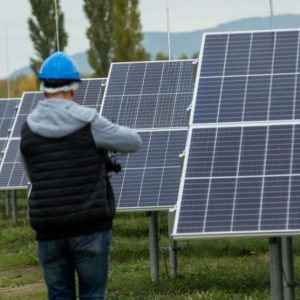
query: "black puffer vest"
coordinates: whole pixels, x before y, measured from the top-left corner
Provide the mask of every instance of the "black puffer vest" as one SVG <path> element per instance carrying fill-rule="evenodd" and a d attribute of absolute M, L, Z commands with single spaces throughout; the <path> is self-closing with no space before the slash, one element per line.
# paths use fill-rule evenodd
<path fill-rule="evenodd" d="M 115 213 L 115 206 L 113 193 L 106 175 L 105 154 L 97 149 L 94 143 L 90 128 L 90 124 L 74 133 L 62 138 L 46 138 L 33 133 L 25 121 L 21 133 L 21 151 L 24 157 L 27 167 L 32 186 L 29 202 L 29 212 L 31 225 L 37 234 L 37 240 L 45 240 L 56 239 L 91 233 L 112 228 L 112 219 Z"/>

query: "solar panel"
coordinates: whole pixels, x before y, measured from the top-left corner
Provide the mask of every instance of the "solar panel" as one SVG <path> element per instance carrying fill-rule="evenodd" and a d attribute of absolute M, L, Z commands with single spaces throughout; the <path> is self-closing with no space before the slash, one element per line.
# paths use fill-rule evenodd
<path fill-rule="evenodd" d="M 39 101 L 43 99 L 43 93 L 39 92 L 28 92 L 24 93 L 20 103 L 20 107 L 16 116 L 10 138 L 0 166 L 0 189 L 27 189 L 28 179 L 23 168 L 20 158 L 19 148 L 20 142 L 20 131 L 29 113 L 32 111 Z M 83 79 L 76 94 L 75 101 L 79 104 L 94 108 L 99 112 L 101 107 L 104 87 L 106 80 L 102 78 L 100 79 Z"/>
<path fill-rule="evenodd" d="M 196 93 L 194 98 L 184 166 L 180 186 L 174 231 L 174 238 L 212 237 L 221 236 L 277 235 L 300 232 L 300 197 L 298 185 L 300 177 L 299 167 L 300 141 L 299 94 L 300 80 L 298 75 L 300 46 L 299 29 L 289 31 L 277 31 L 211 34 L 205 35 L 198 68 L 196 87 Z"/>
<path fill-rule="evenodd" d="M 186 115 L 186 108 L 190 105 L 194 86 L 193 71 L 193 60 L 181 60 L 179 61 L 158 61 L 146 62 L 124 63 L 116 63 L 111 65 L 107 86 L 104 97 L 104 101 L 101 113 L 110 120 L 119 124 L 138 129 L 170 128 L 179 127 L 187 127 L 188 123 Z"/>
<path fill-rule="evenodd" d="M 0 139 L 7 139 L 10 133 L 9 130 L 11 129 L 16 113 L 17 109 L 20 99 L 14 98 L 10 98 L 8 99 L 0 99 Z"/>
<path fill-rule="evenodd" d="M 163 131 L 153 131 L 139 132 L 143 142 L 143 148 L 136 153 L 125 156 L 122 160 L 119 160 L 123 167 L 123 172 L 113 176 L 112 182 L 116 199 L 116 203 L 119 210 L 152 209 L 165 209 L 173 206 L 176 201 L 179 188 L 179 184 L 181 173 L 179 162 L 179 154 L 183 151 L 186 139 L 187 130 L 167 130 Z"/>
<path fill-rule="evenodd" d="M 20 99 L 14 98 L 2 98 L 4 99 L 0 99 L 0 154 L 0 161 L 1 161 L 5 148 L 6 147 L 12 126 L 17 110 Z"/>
<path fill-rule="evenodd" d="M 118 159 L 123 166 L 123 170 L 120 174 L 113 176 L 112 183 L 114 188 L 118 210 L 162 210 L 173 206 L 176 202 L 180 178 L 179 155 L 184 149 L 186 140 L 188 120 L 186 114 L 186 109 L 191 104 L 194 85 L 193 70 L 193 60 L 179 60 L 177 61 L 164 61 L 117 63 L 111 65 L 101 113 L 106 117 L 116 123 L 134 128 L 140 133 L 143 141 L 143 147 L 137 152 Z"/>

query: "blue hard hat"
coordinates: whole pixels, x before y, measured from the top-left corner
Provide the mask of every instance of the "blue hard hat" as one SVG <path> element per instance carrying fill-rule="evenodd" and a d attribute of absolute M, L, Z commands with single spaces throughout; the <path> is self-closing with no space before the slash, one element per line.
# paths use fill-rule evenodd
<path fill-rule="evenodd" d="M 44 62 L 41 67 L 38 75 L 38 79 L 42 81 L 45 80 L 61 80 L 76 81 L 80 81 L 80 76 L 77 65 L 76 65 L 75 61 L 63 52 L 56 52 L 49 56 Z"/>

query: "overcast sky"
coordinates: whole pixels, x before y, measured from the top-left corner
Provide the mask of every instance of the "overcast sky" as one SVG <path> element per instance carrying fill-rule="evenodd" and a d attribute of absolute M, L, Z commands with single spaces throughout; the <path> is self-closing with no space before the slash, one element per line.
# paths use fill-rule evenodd
<path fill-rule="evenodd" d="M 190 31 L 212 27 L 225 22 L 242 18 L 258 16 L 270 16 L 270 0 L 168 0 L 170 17 L 170 27 L 172 32 Z M 27 20 L 31 12 L 30 5 L 28 0 L 0 0 L 0 71 L 0 78 L 6 77 L 7 73 L 28 65 L 29 58 L 34 56 L 34 52 L 28 31 Z M 60 1 L 65 17 L 65 27 L 69 36 L 67 48 L 64 50 L 69 54 L 73 54 L 84 51 L 88 48 L 88 41 L 85 35 L 88 22 L 82 10 L 83 0 L 62 0 Z M 167 0 L 140 0 L 140 4 L 141 20 L 144 31 L 166 31 L 166 6 Z M 273 0 L 274 15 L 289 13 L 300 14 L 300 0 Z"/>

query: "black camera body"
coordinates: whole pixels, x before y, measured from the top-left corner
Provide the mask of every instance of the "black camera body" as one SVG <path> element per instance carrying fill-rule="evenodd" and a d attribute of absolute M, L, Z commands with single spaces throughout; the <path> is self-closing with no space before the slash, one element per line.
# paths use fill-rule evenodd
<path fill-rule="evenodd" d="M 106 169 L 108 173 L 111 172 L 119 173 L 122 169 L 121 163 L 120 165 L 115 159 L 114 161 L 111 157 L 107 156 L 106 161 Z"/>

